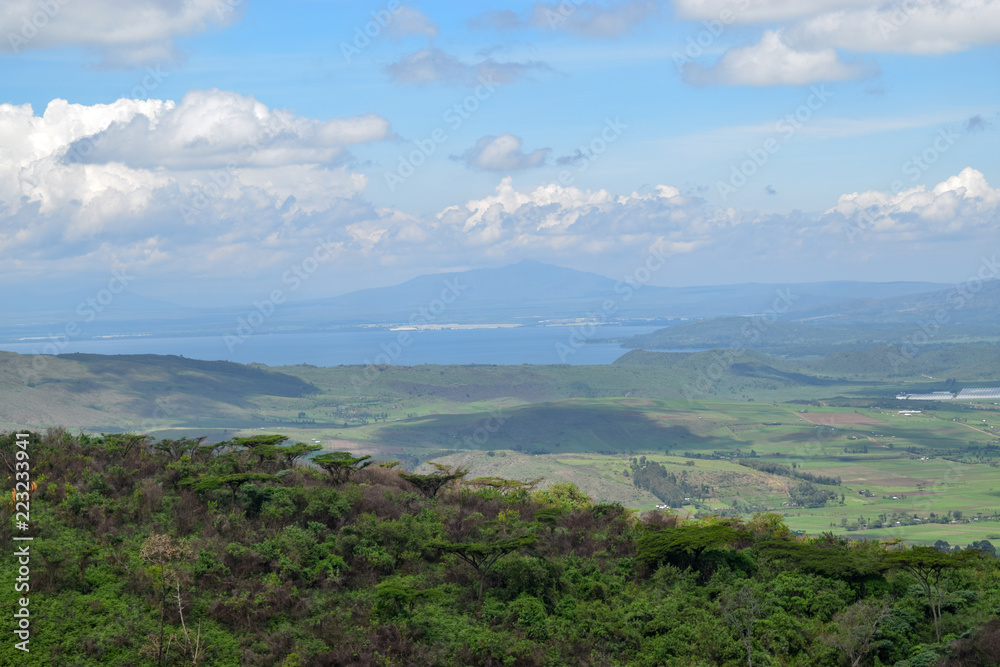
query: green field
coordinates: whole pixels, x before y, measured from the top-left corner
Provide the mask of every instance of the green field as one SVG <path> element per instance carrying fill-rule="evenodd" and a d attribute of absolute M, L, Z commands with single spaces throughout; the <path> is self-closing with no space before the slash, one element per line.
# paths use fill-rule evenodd
<path fill-rule="evenodd" d="M 643 457 L 679 480 L 672 506 L 685 514 L 779 512 L 795 530 L 961 544 L 1000 535 L 998 477 L 1000 408 L 992 403 L 920 403 L 895 400 L 898 391 L 931 391 L 944 388 L 947 376 L 919 372 L 875 380 L 871 372 L 834 375 L 817 371 L 825 363 L 772 358 L 750 350 L 732 354 L 718 351 L 687 355 L 632 353 L 618 363 L 602 366 L 400 366 L 319 368 L 307 365 L 275 368 L 189 360 L 176 357 L 71 355 L 47 359 L 30 383 L 17 376 L 32 358 L 0 354 L 0 426 L 7 429 L 63 426 L 91 431 L 142 431 L 161 437 L 206 436 L 215 441 L 246 433 L 281 433 L 293 439 L 403 463 L 410 470 L 432 461 L 469 467 L 472 475 L 574 483 L 593 497 L 645 511 L 667 503 L 648 488 L 638 488 L 631 460 Z M 805 493 L 828 495 L 822 506 L 804 506 Z M 698 488 L 700 497 L 678 501 L 679 488 Z M 961 368 L 979 352 L 971 347 L 955 358 Z M 802 474 L 840 479 L 840 484 L 811 483 Z M 756 469 L 742 464 L 775 465 L 780 469 Z M 905 416 L 899 411 L 917 408 L 921 413 Z M 966 375 L 982 377 L 982 368 Z"/>

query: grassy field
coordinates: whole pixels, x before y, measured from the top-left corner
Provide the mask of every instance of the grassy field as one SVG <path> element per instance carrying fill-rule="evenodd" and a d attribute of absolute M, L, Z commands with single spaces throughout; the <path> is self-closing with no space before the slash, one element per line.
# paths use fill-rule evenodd
<path fill-rule="evenodd" d="M 706 492 L 679 509 L 684 513 L 777 511 L 797 530 L 968 544 L 1000 533 L 1000 523 L 992 519 L 1000 506 L 1000 407 L 989 403 L 919 403 L 894 400 L 895 392 L 943 389 L 944 380 L 922 374 L 877 381 L 858 374 L 838 378 L 781 371 L 782 361 L 746 351 L 713 370 L 721 353 L 655 357 L 658 363 L 619 363 L 603 366 L 505 366 L 259 367 L 167 357 L 103 357 L 83 355 L 49 358 L 41 365 L 19 355 L 0 354 L 0 428 L 13 429 L 65 426 L 93 431 L 136 430 L 160 436 L 207 436 L 214 441 L 249 433 L 281 433 L 295 440 L 402 462 L 411 469 L 430 460 L 469 467 L 474 475 L 575 483 L 593 497 L 645 511 L 665 503 L 626 475 L 633 458 L 644 457 Z M 802 474 L 841 478 L 840 485 L 816 485 L 834 497 L 819 507 L 794 506 L 791 493 L 803 484 Z M 774 473 L 741 465 L 741 459 L 785 466 Z M 38 371 L 26 382 L 24 368 Z M 920 410 L 919 414 L 901 415 L 904 408 Z"/>
<path fill-rule="evenodd" d="M 473 476 L 498 476 L 521 480 L 544 478 L 542 485 L 571 481 L 598 500 L 620 503 L 639 510 L 653 510 L 661 501 L 647 491 L 636 489 L 626 472 L 632 457 L 644 456 L 698 485 L 707 484 L 711 493 L 678 509 L 683 513 L 772 511 L 784 515 L 790 528 L 815 533 L 828 531 L 858 537 L 894 537 L 932 543 L 939 539 L 963 545 L 1000 534 L 1000 487 L 998 438 L 994 431 L 1000 414 L 993 405 L 927 404 L 918 415 L 903 416 L 896 407 L 854 407 L 774 403 L 616 398 L 574 399 L 536 403 L 502 399 L 459 404 L 450 412 L 437 400 L 423 404 L 427 413 L 384 423 L 345 428 L 283 428 L 279 431 L 296 439 L 316 438 L 329 447 L 417 464 L 428 460 L 469 467 Z M 735 452 L 757 455 L 754 460 L 794 467 L 796 472 L 841 478 L 841 485 L 818 485 L 836 496 L 823 507 L 791 506 L 789 490 L 803 480 L 759 471 L 740 464 Z M 946 523 L 928 523 L 932 515 L 948 518 Z M 922 525 L 907 525 L 904 517 L 919 518 Z"/>

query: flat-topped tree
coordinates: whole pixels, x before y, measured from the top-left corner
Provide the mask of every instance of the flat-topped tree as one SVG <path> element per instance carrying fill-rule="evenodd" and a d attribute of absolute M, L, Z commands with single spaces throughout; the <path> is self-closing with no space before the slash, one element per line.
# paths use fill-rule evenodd
<path fill-rule="evenodd" d="M 205 476 L 183 480 L 180 484 L 191 487 L 194 491 L 201 493 L 226 486 L 230 488 L 232 496 L 232 505 L 235 506 L 236 493 L 243 484 L 254 481 L 269 481 L 278 480 L 277 476 L 261 473 L 237 473 L 237 474 Z"/>
<path fill-rule="evenodd" d="M 941 620 L 943 600 L 943 579 L 946 572 L 971 565 L 971 561 L 982 557 L 980 550 L 971 550 L 955 553 L 943 553 L 931 546 L 915 546 L 905 550 L 889 553 L 886 559 L 889 566 L 907 571 L 917 579 L 924 590 L 931 608 L 937 641 L 941 642 Z"/>
<path fill-rule="evenodd" d="M 127 458 L 131 451 L 137 448 L 141 449 L 146 447 L 151 444 L 152 438 L 148 435 L 132 433 L 117 433 L 115 434 L 102 434 L 103 444 L 107 450 L 121 453 L 121 458 Z"/>
<path fill-rule="evenodd" d="M 178 460 L 186 454 L 190 455 L 199 449 L 206 438 L 202 437 L 194 438 L 185 437 L 177 440 L 171 439 L 159 440 L 153 446 L 153 450 L 164 454 L 174 461 Z"/>
<path fill-rule="evenodd" d="M 460 467 L 456 468 L 438 463 L 431 462 L 428 464 L 436 468 L 436 472 L 424 475 L 412 473 L 399 473 L 400 477 L 412 484 L 428 498 L 433 498 L 443 486 L 451 482 L 465 477 L 469 472 L 468 468 Z"/>
<path fill-rule="evenodd" d="M 478 489 L 490 489 L 502 495 L 523 501 L 528 499 L 537 486 L 545 478 L 537 478 L 525 481 L 507 479 L 498 477 L 487 476 L 477 478 L 465 483 L 469 486 L 475 487 Z"/>
<path fill-rule="evenodd" d="M 334 452 L 317 456 L 312 459 L 314 463 L 328 472 L 338 484 L 344 483 L 349 480 L 350 476 L 371 464 L 371 455 L 356 457 L 348 452 Z"/>
<path fill-rule="evenodd" d="M 308 444 L 299 442 L 287 447 L 277 447 L 276 452 L 284 458 L 285 462 L 288 467 L 294 467 L 296 461 L 302 457 L 322 449 L 321 445 Z"/>
<path fill-rule="evenodd" d="M 442 552 L 455 554 L 475 569 L 479 577 L 478 600 L 481 601 L 486 580 L 498 561 L 508 554 L 535 543 L 537 536 L 533 534 L 526 534 L 489 543 L 485 542 L 463 543 L 440 541 L 433 541 L 430 546 Z"/>
<path fill-rule="evenodd" d="M 724 523 L 699 524 L 695 523 L 685 523 L 676 527 L 648 531 L 639 537 L 637 544 L 638 558 L 652 565 L 658 566 L 664 563 L 669 563 L 682 567 L 690 565 L 696 569 L 701 563 L 701 556 L 707 551 L 719 549 L 748 538 L 750 532 L 736 529 Z"/>
<path fill-rule="evenodd" d="M 280 450 L 281 443 L 287 441 L 289 437 L 278 434 L 272 434 L 270 435 L 256 435 L 248 437 L 238 437 L 230 441 L 232 446 L 241 448 L 245 451 L 248 451 L 257 457 L 257 462 L 258 466 L 263 465 L 265 461 L 272 461 L 276 459 Z"/>

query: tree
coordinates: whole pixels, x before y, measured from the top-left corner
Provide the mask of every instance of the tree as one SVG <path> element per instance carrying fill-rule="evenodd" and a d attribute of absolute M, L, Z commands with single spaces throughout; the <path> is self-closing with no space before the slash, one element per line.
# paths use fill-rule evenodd
<path fill-rule="evenodd" d="M 238 474 L 204 476 L 183 480 L 180 484 L 190 486 L 195 491 L 199 493 L 220 488 L 225 485 L 230 488 L 232 495 L 231 504 L 235 506 L 237 492 L 240 486 L 251 481 L 269 481 L 278 480 L 277 476 L 261 473 L 236 473 Z"/>
<path fill-rule="evenodd" d="M 980 552 L 974 550 L 950 554 L 942 553 L 933 547 L 923 546 L 915 546 L 909 549 L 889 554 L 888 561 L 891 566 L 908 572 L 915 577 L 924 589 L 931 609 L 937 641 L 941 641 L 941 619 L 944 587 L 942 580 L 946 572 L 967 565 L 972 558 L 979 557 Z"/>
<path fill-rule="evenodd" d="M 231 442 L 233 446 L 242 448 L 244 451 L 248 451 L 257 456 L 257 462 L 258 466 L 262 466 L 265 461 L 272 461 L 277 458 L 279 451 L 279 446 L 284 442 L 288 440 L 287 436 L 275 434 L 269 435 L 258 435 L 247 437 L 234 438 Z"/>
<path fill-rule="evenodd" d="M 972 543 L 969 547 L 971 549 L 977 549 L 990 556 L 996 556 L 996 547 L 988 540 L 980 540 Z"/>
<path fill-rule="evenodd" d="M 338 485 L 349 480 L 350 476 L 371 464 L 370 455 L 355 457 L 348 452 L 334 452 L 313 457 L 312 461 L 330 474 Z"/>
<path fill-rule="evenodd" d="M 880 601 L 870 598 L 855 603 L 835 616 L 834 620 L 837 631 L 833 634 L 823 636 L 823 640 L 844 652 L 853 667 L 859 667 L 867 655 L 872 651 L 874 640 L 880 625 L 892 612 L 890 600 Z"/>
<path fill-rule="evenodd" d="M 468 474 L 468 468 L 459 467 L 455 468 L 430 461 L 430 465 L 437 469 L 434 473 L 424 475 L 412 473 L 399 473 L 400 477 L 412 484 L 428 498 L 433 498 L 444 485 L 464 477 Z"/>
<path fill-rule="evenodd" d="M 319 445 L 311 444 L 307 444 L 299 442 L 288 447 L 280 447 L 276 448 L 277 453 L 281 455 L 284 459 L 286 464 L 289 468 L 294 467 L 297 460 L 323 448 Z"/>
<path fill-rule="evenodd" d="M 173 461 L 179 460 L 184 455 L 194 453 L 202 444 L 206 437 L 192 438 L 185 437 L 178 440 L 168 439 L 158 441 L 152 446 L 153 450 L 164 454 Z"/>
<path fill-rule="evenodd" d="M 747 652 L 748 667 L 753 667 L 752 658 L 752 647 L 755 623 L 763 617 L 764 611 L 764 604 L 754 587 L 751 583 L 745 583 L 735 594 L 723 597 L 721 608 L 726 621 L 737 633 Z"/>
<path fill-rule="evenodd" d="M 477 573 L 479 577 L 479 584 L 477 600 L 481 601 L 486 579 L 498 561 L 508 554 L 535 543 L 537 538 L 533 533 L 504 539 L 489 543 L 482 542 L 470 543 L 458 543 L 437 540 L 431 543 L 432 547 L 442 552 L 454 554 L 470 565 Z"/>
<path fill-rule="evenodd" d="M 673 528 L 650 530 L 639 537 L 637 544 L 637 552 L 640 559 L 652 565 L 671 563 L 681 567 L 690 566 L 695 568 L 699 565 L 701 557 L 706 551 L 723 547 L 738 541 L 749 538 L 750 532 L 735 529 L 731 526 L 723 523 L 704 524 L 686 523 Z"/>
<path fill-rule="evenodd" d="M 150 565 L 150 570 L 160 603 L 160 623 L 159 638 L 156 643 L 157 665 L 166 664 L 167 657 L 165 648 L 163 644 L 165 627 L 165 615 L 167 592 L 171 585 L 179 582 L 179 576 L 174 562 L 190 560 L 193 556 L 191 549 L 186 545 L 176 542 L 167 534 L 153 534 L 143 543 L 139 554 L 142 559 Z"/>
<path fill-rule="evenodd" d="M 102 434 L 103 444 L 109 451 L 120 452 L 122 459 L 126 459 L 131 452 L 137 448 L 141 449 L 147 447 L 151 442 L 151 438 L 146 435 L 131 433 L 121 433 L 119 434 Z"/>

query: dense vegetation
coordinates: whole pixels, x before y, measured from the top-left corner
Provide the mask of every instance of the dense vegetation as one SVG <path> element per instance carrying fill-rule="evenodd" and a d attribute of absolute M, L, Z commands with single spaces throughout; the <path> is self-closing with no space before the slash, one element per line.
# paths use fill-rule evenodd
<path fill-rule="evenodd" d="M 640 517 L 616 504 L 595 504 L 569 484 L 535 491 L 530 483 L 462 479 L 465 471 L 444 467 L 422 476 L 347 453 L 317 457 L 318 468 L 302 464 L 311 447 L 288 444 L 281 435 L 240 438 L 212 445 L 192 439 L 154 441 L 135 435 L 92 437 L 54 430 L 31 438 L 31 462 L 38 489 L 32 494 L 31 653 L 17 652 L 10 637 L 0 645 L 0 663 L 26 665 L 741 665 L 996 665 L 1000 659 L 1000 571 L 996 557 L 978 549 L 951 551 L 823 537 L 795 538 L 775 515 L 684 522 L 668 512 Z M 3 608 L 14 608 L 12 549 L 4 549 Z M 13 438 L 0 438 L 0 452 L 13 476 Z M 2 525 L 3 544 L 13 544 L 9 513 Z"/>

